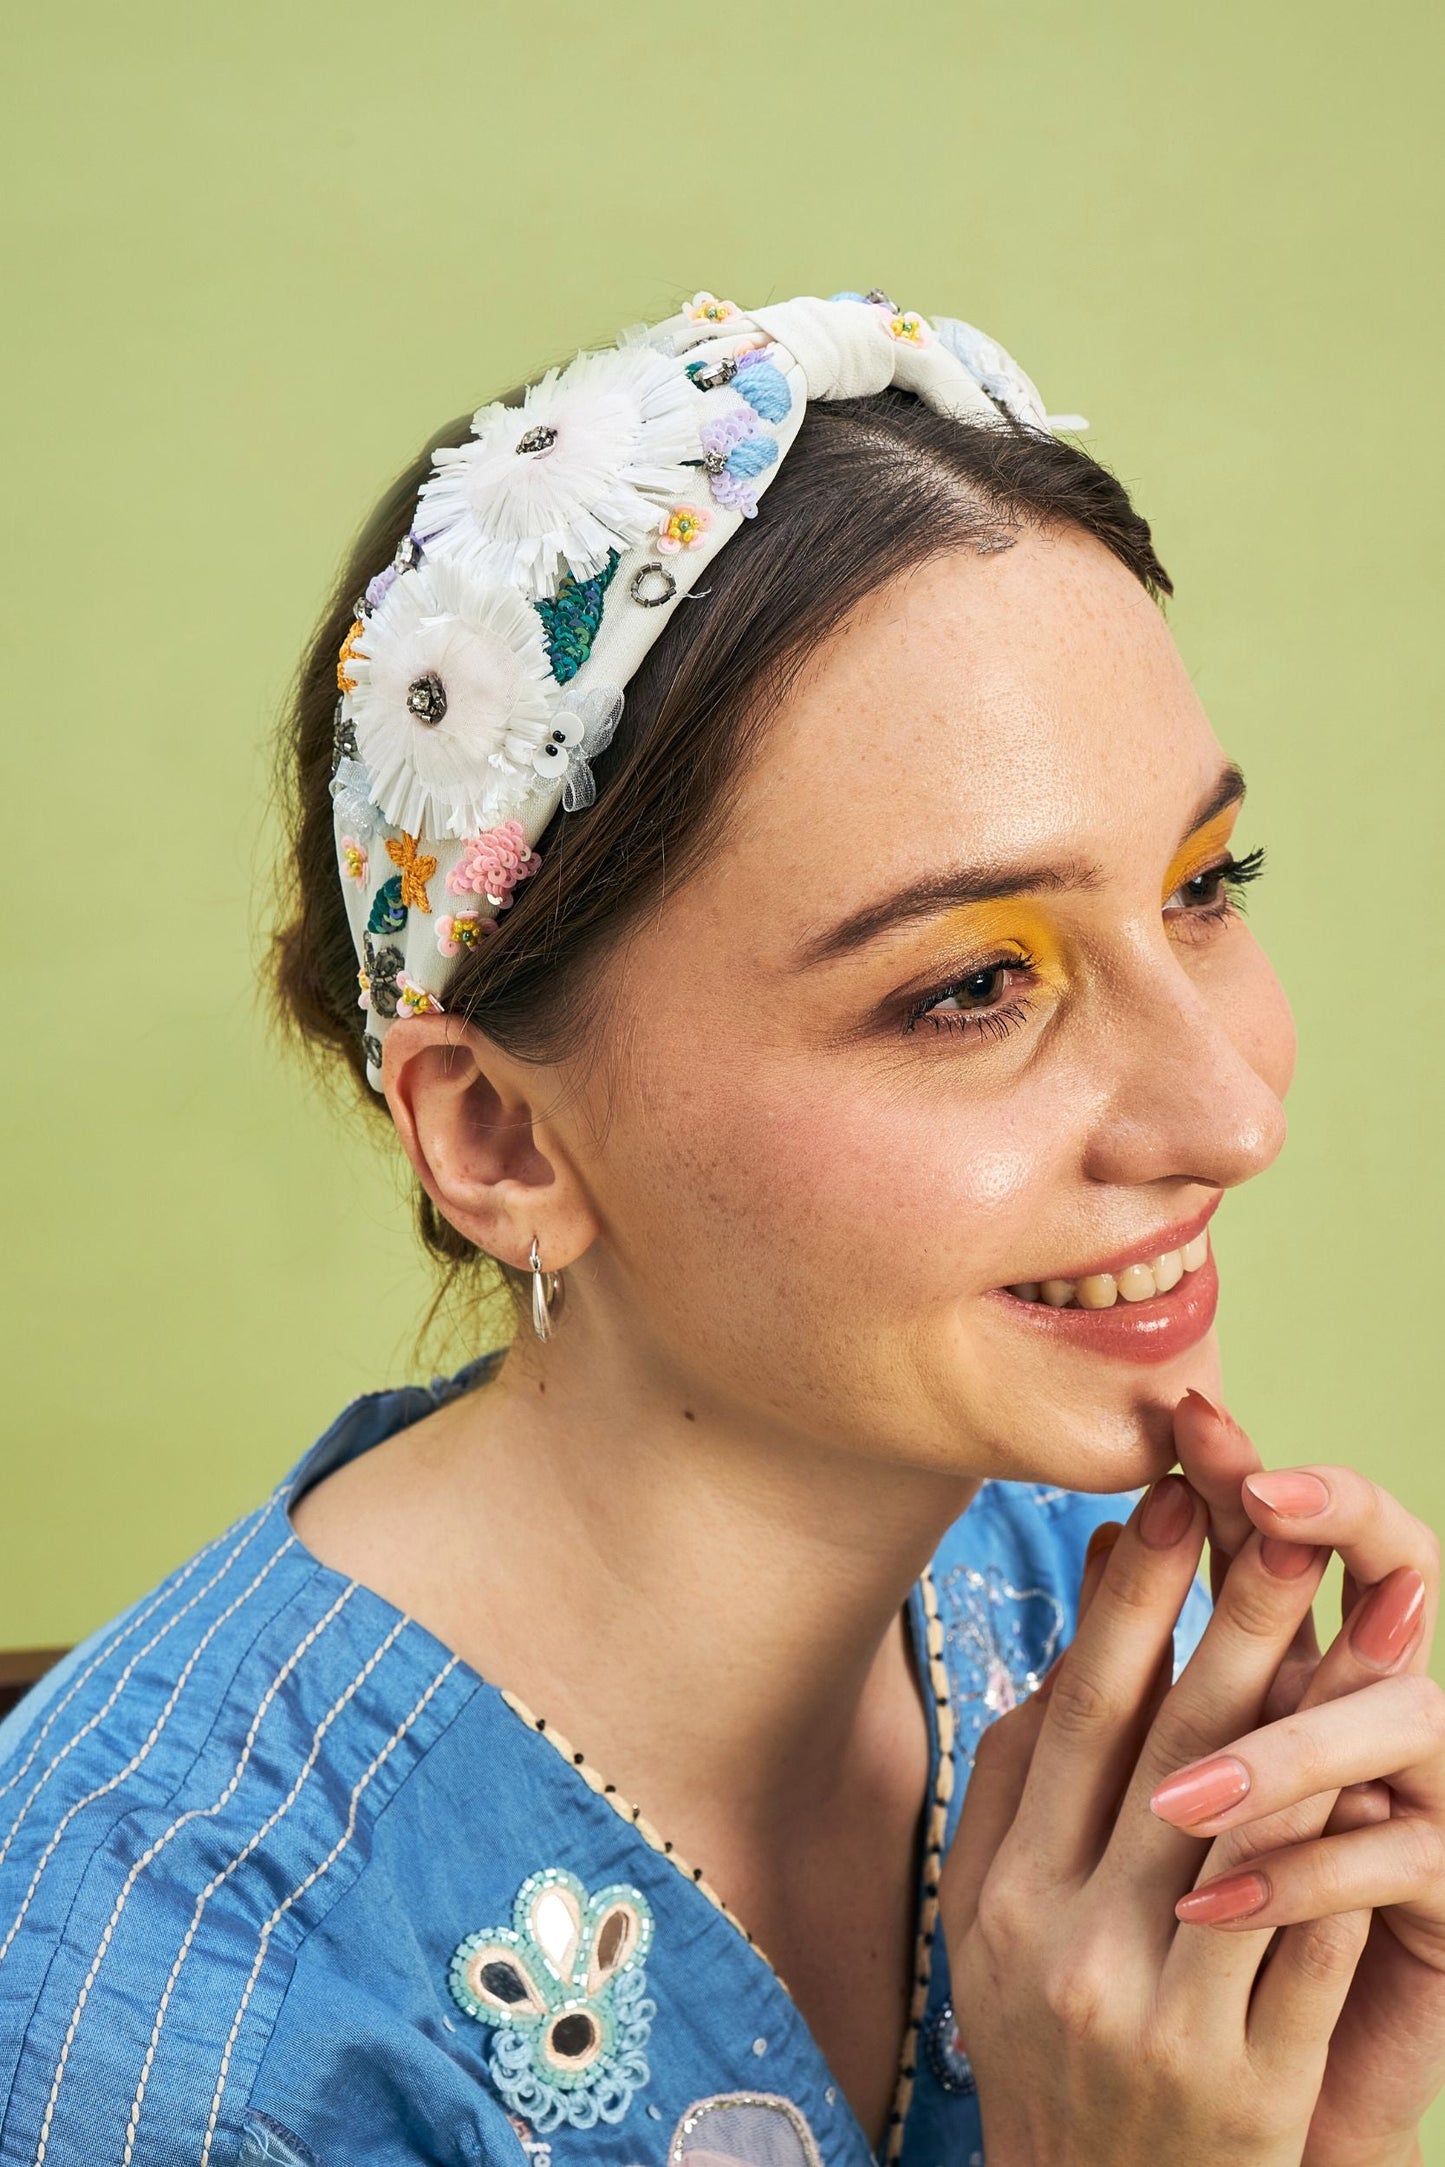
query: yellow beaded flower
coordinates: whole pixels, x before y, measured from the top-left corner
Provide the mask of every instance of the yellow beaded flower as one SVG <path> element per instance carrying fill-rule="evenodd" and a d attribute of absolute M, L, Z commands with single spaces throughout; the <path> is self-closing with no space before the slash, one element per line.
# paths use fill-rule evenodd
<path fill-rule="evenodd" d="M 915 312 L 898 312 L 889 315 L 886 320 L 889 333 L 895 340 L 924 348 L 931 343 L 933 336 L 931 328 L 923 317 Z"/>
<path fill-rule="evenodd" d="M 720 299 L 707 291 L 699 291 L 682 312 L 691 321 L 718 325 L 725 324 L 737 318 L 742 313 L 731 301 Z"/>
<path fill-rule="evenodd" d="M 711 512 L 706 508 L 684 505 L 673 508 L 659 523 L 657 546 L 662 553 L 672 553 L 701 546 L 711 522 Z"/>

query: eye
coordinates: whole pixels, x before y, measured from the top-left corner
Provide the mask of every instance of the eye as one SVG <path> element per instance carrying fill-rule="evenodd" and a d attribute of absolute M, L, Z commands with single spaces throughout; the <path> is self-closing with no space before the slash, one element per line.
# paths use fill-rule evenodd
<path fill-rule="evenodd" d="M 1165 902 L 1165 913 L 1177 922 L 1186 919 L 1212 923 L 1225 920 L 1243 912 L 1242 890 L 1264 871 L 1265 851 L 1261 846 L 1237 861 L 1231 856 L 1184 881 Z"/>
<path fill-rule="evenodd" d="M 937 1030 L 962 1030 L 997 1039 L 1002 1039 L 1026 1019 L 1028 1004 L 1019 989 L 1029 981 L 1032 959 L 1024 955 L 1015 955 L 976 966 L 911 1004 L 902 1027 L 911 1033 L 922 1021 Z"/>

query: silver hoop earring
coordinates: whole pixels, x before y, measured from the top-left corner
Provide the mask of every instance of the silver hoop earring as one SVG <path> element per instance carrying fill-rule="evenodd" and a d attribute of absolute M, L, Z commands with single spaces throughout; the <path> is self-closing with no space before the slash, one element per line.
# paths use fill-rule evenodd
<path fill-rule="evenodd" d="M 535 1335 L 539 1340 L 546 1341 L 552 1336 L 552 1313 L 561 1285 L 561 1272 L 544 1272 L 541 1263 L 538 1243 L 535 1235 L 531 1245 L 529 1260 L 532 1274 L 532 1318 Z"/>

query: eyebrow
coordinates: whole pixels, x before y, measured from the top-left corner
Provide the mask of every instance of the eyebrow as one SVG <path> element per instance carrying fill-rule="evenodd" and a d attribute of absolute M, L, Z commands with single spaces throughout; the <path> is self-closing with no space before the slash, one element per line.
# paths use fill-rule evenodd
<path fill-rule="evenodd" d="M 893 926 L 931 917 L 944 910 L 1029 893 L 1050 893 L 1095 888 L 1105 879 L 1101 867 L 1089 860 L 1075 857 L 1046 863 L 1027 863 L 995 867 L 961 867 L 930 873 L 854 911 L 840 921 L 805 940 L 795 958 L 795 968 L 806 969 L 862 947 Z M 1204 796 L 1181 836 L 1181 845 L 1227 809 L 1243 801 L 1246 787 L 1242 769 L 1230 762 Z"/>

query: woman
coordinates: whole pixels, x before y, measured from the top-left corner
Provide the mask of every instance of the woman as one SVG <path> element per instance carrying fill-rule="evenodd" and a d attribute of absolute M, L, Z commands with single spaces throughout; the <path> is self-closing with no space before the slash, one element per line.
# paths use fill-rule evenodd
<path fill-rule="evenodd" d="M 519 1298 L 519 1336 L 447 1381 L 356 1402 L 265 1505 L 73 1656 L 3 1734 L 0 1971 L 12 2017 L 0 2159 L 319 2162 L 956 2163 L 1406 2162 L 1445 2065 L 1445 1723 L 1425 1670 L 1439 1574 L 1429 1532 L 1348 1468 L 1266 1475 L 1218 1395 L 1212 1213 L 1279 1150 L 1294 1043 L 1285 1002 L 1237 907 L 1261 855 L 1232 848 L 1244 783 L 1214 739 L 1155 604 L 1169 583 L 1120 485 L 1052 428 L 1028 379 L 979 333 L 870 293 L 743 312 L 711 295 L 458 425 L 396 487 L 363 538 L 304 674 L 295 717 L 296 906 L 276 948 L 283 1004 L 401 1138 L 429 1246 L 458 1270 L 492 1264 Z M 1308 1610 L 1331 1549 L 1346 1562 L 1346 1626 L 1321 1658 Z M 1208 1528 L 1217 1585 L 1210 1620 L 1193 1579 Z"/>

